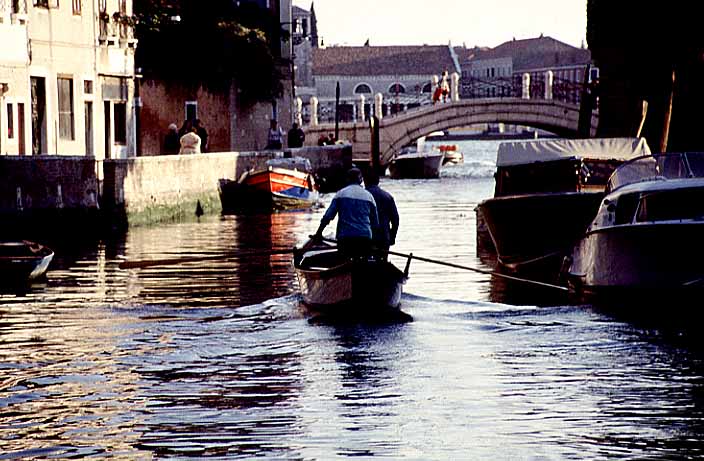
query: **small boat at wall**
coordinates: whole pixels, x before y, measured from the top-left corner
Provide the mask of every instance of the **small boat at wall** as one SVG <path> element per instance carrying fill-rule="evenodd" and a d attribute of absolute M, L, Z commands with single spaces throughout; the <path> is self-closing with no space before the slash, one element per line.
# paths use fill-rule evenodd
<path fill-rule="evenodd" d="M 580 294 L 613 296 L 622 294 L 642 296 L 676 295 L 704 289 L 704 246 L 701 239 L 704 234 L 704 153 L 667 153 L 640 157 L 625 163 L 616 170 L 609 180 L 605 196 L 595 217 L 565 263 L 567 280 L 571 287 Z"/>
<path fill-rule="evenodd" d="M 6 286 L 23 285 L 37 280 L 45 276 L 47 270 L 54 256 L 54 252 L 47 247 L 38 243 L 27 241 L 5 241 L 0 243 L 0 284 Z"/>
<path fill-rule="evenodd" d="M 530 273 L 545 279 L 555 280 L 559 275 L 563 260 L 570 252 L 596 214 L 604 194 L 605 185 L 611 173 L 625 161 L 650 152 L 644 139 L 632 138 L 592 138 L 588 139 L 562 139 L 507 142 L 500 144 L 497 156 L 496 184 L 494 197 L 483 201 L 477 207 L 477 223 L 484 223 L 494 245 L 499 265 L 510 272 Z"/>
<path fill-rule="evenodd" d="M 335 247 L 326 243 L 316 244 L 310 242 L 294 252 L 294 267 L 299 283 L 304 304 L 315 311 L 327 316 L 346 318 L 353 317 L 366 318 L 400 312 L 400 305 L 403 286 L 407 279 L 408 264 L 405 273 L 386 260 L 373 256 L 359 260 L 351 260 L 340 255 Z"/>
<path fill-rule="evenodd" d="M 247 171 L 236 181 L 225 179 L 219 179 L 219 193 L 224 213 L 243 211 L 262 211 L 285 210 L 309 208 L 318 202 L 319 195 L 312 172 L 309 160 L 302 158 L 282 158 L 267 161 L 266 168 Z"/>

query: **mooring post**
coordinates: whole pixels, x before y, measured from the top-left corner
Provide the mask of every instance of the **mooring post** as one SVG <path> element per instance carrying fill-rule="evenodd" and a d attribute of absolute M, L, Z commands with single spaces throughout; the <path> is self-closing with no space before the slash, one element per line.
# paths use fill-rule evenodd
<path fill-rule="evenodd" d="M 310 100 L 310 125 L 313 126 L 318 126 L 318 101 L 317 97 L 313 96 Z"/>

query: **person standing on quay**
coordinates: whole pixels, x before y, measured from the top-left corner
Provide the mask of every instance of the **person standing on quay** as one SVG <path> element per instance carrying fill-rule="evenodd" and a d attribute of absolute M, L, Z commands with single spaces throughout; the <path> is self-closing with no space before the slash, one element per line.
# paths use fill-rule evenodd
<path fill-rule="evenodd" d="M 178 134 L 178 128 L 175 123 L 171 123 L 168 127 L 168 131 L 165 136 L 163 144 L 162 153 L 168 155 L 175 155 L 179 153 L 180 145 L 180 138 Z"/>
<path fill-rule="evenodd" d="M 203 125 L 200 119 L 194 119 L 194 126 L 196 129 L 196 134 L 200 137 L 201 141 L 201 152 L 208 152 L 208 134 L 206 129 Z"/>
<path fill-rule="evenodd" d="M 338 215 L 336 234 L 338 250 L 343 256 L 351 258 L 368 256 L 372 250 L 372 243 L 373 229 L 379 226 L 376 204 L 372 195 L 361 186 L 362 180 L 362 172 L 357 168 L 352 168 L 347 173 L 347 186 L 337 192 L 321 220 L 319 227 L 312 240 L 319 241 L 323 239 L 322 233 L 325 227 Z"/>
<path fill-rule="evenodd" d="M 399 214 L 393 196 L 379 186 L 379 176 L 371 168 L 365 176 L 365 188 L 373 197 L 376 204 L 378 216 L 378 226 L 373 229 L 373 244 L 379 250 L 381 250 L 383 260 L 387 257 L 390 246 L 394 245 L 399 227 Z"/>
<path fill-rule="evenodd" d="M 283 138 L 284 134 L 282 129 L 278 125 L 276 120 L 272 119 L 270 122 L 270 127 L 268 133 L 266 149 L 281 149 L 283 146 Z"/>
<path fill-rule="evenodd" d="M 197 135 L 195 127 L 192 127 L 190 131 L 183 135 L 180 139 L 180 149 L 179 154 L 196 154 L 200 153 L 201 140 L 199 136 Z"/>
<path fill-rule="evenodd" d="M 291 129 L 289 131 L 287 140 L 289 148 L 298 148 L 302 147 L 305 139 L 305 135 L 304 131 L 300 128 L 296 122 L 294 122 Z"/>

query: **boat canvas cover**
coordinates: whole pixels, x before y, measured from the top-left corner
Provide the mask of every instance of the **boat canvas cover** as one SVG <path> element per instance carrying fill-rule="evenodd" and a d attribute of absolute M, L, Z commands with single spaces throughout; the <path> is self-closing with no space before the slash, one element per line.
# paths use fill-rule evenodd
<path fill-rule="evenodd" d="M 502 167 L 573 158 L 586 159 L 620 160 L 624 161 L 635 157 L 652 154 L 644 138 L 590 138 L 588 139 L 565 139 L 533 140 L 501 143 L 498 148 L 497 159 L 497 167 Z"/>
<path fill-rule="evenodd" d="M 312 169 L 310 161 L 306 158 L 302 157 L 294 157 L 290 158 L 276 158 L 265 161 L 269 167 L 286 168 L 284 169 L 296 170 L 306 172 L 311 172 Z"/>

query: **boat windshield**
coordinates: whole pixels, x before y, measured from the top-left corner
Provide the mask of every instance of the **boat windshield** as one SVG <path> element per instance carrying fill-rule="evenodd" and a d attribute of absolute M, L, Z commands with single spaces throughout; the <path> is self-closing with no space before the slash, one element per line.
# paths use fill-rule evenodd
<path fill-rule="evenodd" d="M 704 152 L 689 152 L 685 153 L 670 153 L 642 156 L 627 162 L 616 169 L 609 179 L 606 191 L 611 192 L 628 184 L 651 180 L 683 179 L 690 178 L 704 178 Z"/>

